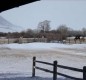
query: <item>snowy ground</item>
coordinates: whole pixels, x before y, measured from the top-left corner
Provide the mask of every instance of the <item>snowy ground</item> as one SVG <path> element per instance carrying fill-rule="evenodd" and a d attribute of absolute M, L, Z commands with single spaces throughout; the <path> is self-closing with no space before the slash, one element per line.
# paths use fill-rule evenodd
<path fill-rule="evenodd" d="M 38 60 L 45 61 L 53 63 L 54 60 L 57 60 L 59 65 L 60 64 L 65 65 L 73 67 L 80 68 L 82 69 L 84 65 L 85 67 L 86 65 L 86 44 L 66 44 L 50 43 L 30 43 L 26 44 L 27 43 L 23 44 L 1 44 L 0 47 L 0 80 L 52 80 L 52 74 L 43 72 L 39 70 L 36 70 L 36 76 L 39 76 L 34 78 L 30 77 L 32 76 L 32 57 L 35 56 L 36 56 Z M 66 70 L 60 69 L 57 70 L 60 72 L 64 73 L 80 78 L 78 77 L 82 78 L 82 73 L 78 73 Z M 50 66 L 43 65 L 37 64 L 37 65 L 42 67 L 45 68 L 52 70 L 52 67 Z M 71 80 L 66 78 L 65 78 L 61 76 L 58 76 L 58 80 Z"/>

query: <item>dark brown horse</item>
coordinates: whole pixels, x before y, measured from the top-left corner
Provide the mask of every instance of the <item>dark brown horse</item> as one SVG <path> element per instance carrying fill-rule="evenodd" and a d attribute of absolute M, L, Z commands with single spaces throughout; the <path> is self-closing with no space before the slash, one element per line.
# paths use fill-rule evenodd
<path fill-rule="evenodd" d="M 76 44 L 77 39 L 79 41 L 80 43 L 85 41 L 85 38 L 84 37 L 76 36 L 75 36 L 74 40 Z"/>

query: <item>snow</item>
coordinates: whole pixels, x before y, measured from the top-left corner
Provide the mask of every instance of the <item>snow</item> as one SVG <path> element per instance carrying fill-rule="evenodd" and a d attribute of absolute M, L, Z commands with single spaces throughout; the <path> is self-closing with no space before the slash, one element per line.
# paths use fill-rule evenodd
<path fill-rule="evenodd" d="M 22 27 L 15 25 L 11 23 L 1 16 L 0 17 L 0 32 L 20 32 L 22 29 Z"/>
<path fill-rule="evenodd" d="M 1 78 L 0 80 L 54 80 L 52 78 L 48 78 L 36 77 L 31 78 L 33 77 L 15 77 L 13 78 Z M 64 80 L 64 78 L 58 78 L 58 80 Z M 65 79 L 68 80 L 73 80 L 71 79 Z"/>
<path fill-rule="evenodd" d="M 86 44 L 67 44 L 53 43 L 26 43 L 20 44 L 15 43 L 11 44 L 4 44 L 0 45 L 0 47 L 4 47 L 14 49 L 26 49 L 30 50 L 28 49 L 32 50 L 36 49 L 34 50 L 42 50 L 45 49 L 43 50 L 48 49 L 59 48 L 63 48 L 76 49 L 82 49 L 86 48 Z"/>
<path fill-rule="evenodd" d="M 53 75 L 49 73 L 46 73 L 42 71 L 38 70 L 36 70 L 36 77 L 32 78 L 31 75 L 32 77 L 32 57 L 35 56 L 36 56 L 38 60 L 44 61 L 48 62 L 53 63 L 54 60 L 57 60 L 59 64 L 65 65 L 73 67 L 80 68 L 82 69 L 84 65 L 85 66 L 86 65 L 86 44 L 68 44 L 52 43 L 44 43 L 37 42 L 33 43 L 27 43 L 19 44 L 15 43 L 11 44 L 1 44 L 0 47 L 0 80 L 52 80 Z M 60 69 L 57 70 L 63 72 L 61 73 L 66 73 L 70 75 L 82 78 L 82 74 L 81 73 L 71 72 L 73 71 L 68 71 Z M 40 64 L 37 64 L 38 66 L 49 69 L 50 70 L 54 69 L 51 67 L 53 66 L 48 66 Z M 58 76 L 58 80 L 70 80 L 72 79 L 68 79 L 61 76 Z M 73 49 L 75 50 L 70 50 Z M 80 52 L 78 51 L 81 50 Z M 84 49 L 85 51 L 83 51 Z"/>

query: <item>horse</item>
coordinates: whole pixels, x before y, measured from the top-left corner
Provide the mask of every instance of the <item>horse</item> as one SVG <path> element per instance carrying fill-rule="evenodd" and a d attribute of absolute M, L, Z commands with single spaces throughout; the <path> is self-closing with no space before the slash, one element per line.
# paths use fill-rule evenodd
<path fill-rule="evenodd" d="M 77 39 L 78 41 L 79 39 L 80 44 L 82 44 L 80 43 L 85 41 L 85 38 L 80 36 L 75 36 L 74 40 L 76 44 Z"/>

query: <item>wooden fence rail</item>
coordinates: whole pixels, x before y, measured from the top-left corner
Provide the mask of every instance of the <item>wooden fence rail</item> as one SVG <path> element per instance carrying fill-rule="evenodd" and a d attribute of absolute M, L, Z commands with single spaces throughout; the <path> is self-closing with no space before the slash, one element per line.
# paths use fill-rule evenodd
<path fill-rule="evenodd" d="M 35 69 L 37 69 L 50 73 L 54 74 L 53 75 L 53 80 L 57 80 L 57 75 L 60 75 L 71 79 L 78 80 L 86 80 L 86 66 L 83 67 L 83 69 L 80 69 L 72 67 L 65 66 L 57 64 L 57 61 L 53 61 L 53 63 L 52 63 L 41 61 L 36 60 L 36 57 L 33 57 L 33 62 L 32 73 L 32 77 L 35 77 Z M 57 71 L 57 69 L 58 67 L 64 69 L 70 70 L 78 72 L 82 72 L 83 74 L 83 78 L 78 78 L 67 75 Z M 53 66 L 53 71 L 39 67 L 36 66 L 36 63 L 39 63 L 48 65 Z"/>

